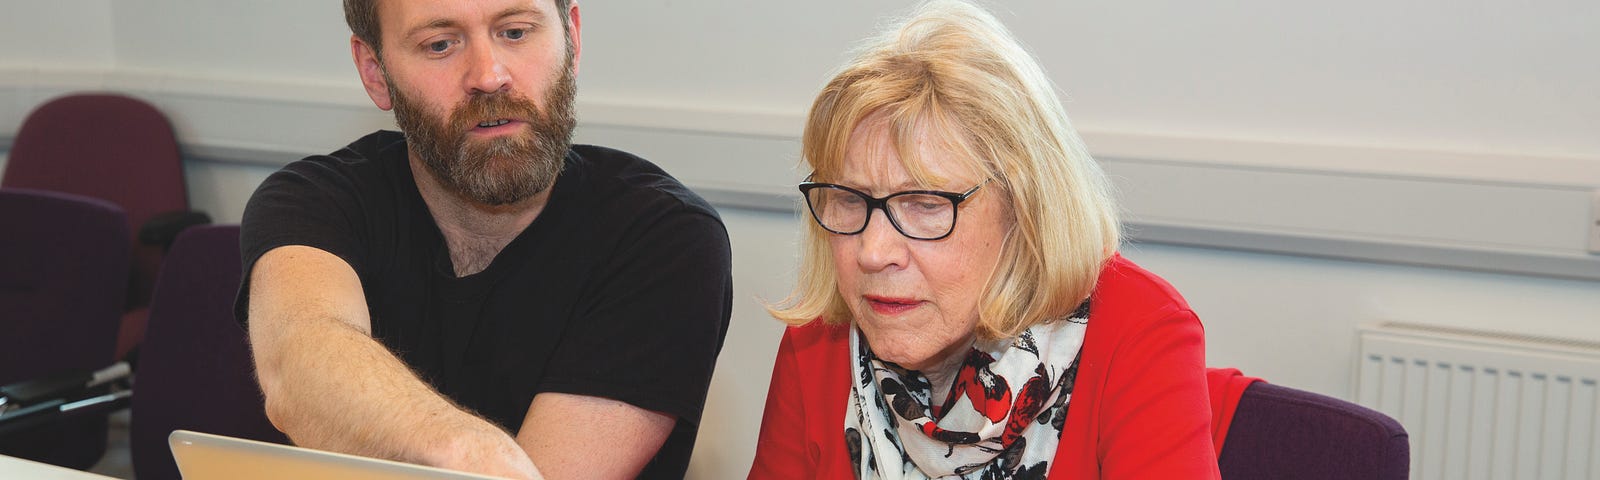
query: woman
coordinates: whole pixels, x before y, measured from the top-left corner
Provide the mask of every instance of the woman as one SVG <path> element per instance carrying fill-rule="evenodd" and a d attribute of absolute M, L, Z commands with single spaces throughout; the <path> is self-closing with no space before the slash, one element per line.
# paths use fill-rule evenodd
<path fill-rule="evenodd" d="M 937 2 L 926 5 L 874 42 L 832 79 L 814 102 L 803 137 L 803 155 L 814 173 L 801 185 L 811 216 L 800 280 L 792 296 L 771 313 L 791 325 L 781 340 L 751 478 L 1216 478 L 1203 354 L 1203 334 L 1197 318 L 1170 284 L 1115 254 L 1120 229 L 1105 178 L 1074 133 L 1046 75 L 992 15 L 965 3 Z"/>

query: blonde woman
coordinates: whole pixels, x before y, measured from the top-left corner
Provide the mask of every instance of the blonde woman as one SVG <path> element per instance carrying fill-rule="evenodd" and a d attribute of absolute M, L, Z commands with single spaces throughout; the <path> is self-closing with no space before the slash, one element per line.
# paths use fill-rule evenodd
<path fill-rule="evenodd" d="M 966 2 L 940 1 L 924 5 L 871 44 L 833 78 L 813 103 L 803 138 L 803 155 L 813 173 L 801 186 L 810 214 L 800 281 L 791 297 L 771 313 L 791 325 L 780 344 L 751 478 L 1217 478 L 1201 324 L 1171 285 L 1118 255 L 1119 224 L 1104 175 L 1088 156 L 1044 73 L 995 18 Z"/>

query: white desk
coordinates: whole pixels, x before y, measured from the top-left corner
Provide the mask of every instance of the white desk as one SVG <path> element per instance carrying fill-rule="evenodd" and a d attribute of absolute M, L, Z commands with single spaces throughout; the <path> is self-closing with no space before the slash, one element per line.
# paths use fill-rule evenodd
<path fill-rule="evenodd" d="M 13 479 L 44 480 L 116 480 L 111 477 L 61 467 L 8 456 L 0 455 L 0 478 Z"/>

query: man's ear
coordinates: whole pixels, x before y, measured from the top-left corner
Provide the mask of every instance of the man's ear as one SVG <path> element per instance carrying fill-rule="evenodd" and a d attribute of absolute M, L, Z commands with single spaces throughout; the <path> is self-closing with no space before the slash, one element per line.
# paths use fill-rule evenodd
<path fill-rule="evenodd" d="M 388 84 L 385 79 L 381 62 L 373 48 L 352 34 L 350 42 L 352 57 L 365 90 L 375 105 L 382 110 L 386 111 L 392 109 L 392 99 Z"/>
<path fill-rule="evenodd" d="M 580 64 L 582 47 L 581 26 L 581 20 L 578 2 L 575 0 L 569 4 L 569 23 L 568 27 L 572 40 L 572 65 L 573 73 L 575 76 Z"/>

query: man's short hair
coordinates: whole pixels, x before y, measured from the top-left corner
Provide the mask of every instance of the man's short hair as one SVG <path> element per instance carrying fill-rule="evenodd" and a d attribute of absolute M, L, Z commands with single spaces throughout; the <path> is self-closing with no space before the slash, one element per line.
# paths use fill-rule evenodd
<path fill-rule="evenodd" d="M 381 55 L 382 49 L 380 23 L 378 13 L 377 0 L 344 0 L 343 4 L 346 22 L 354 35 L 373 50 L 374 54 L 382 61 Z M 572 46 L 569 24 L 569 7 L 571 0 L 554 0 L 555 5 L 568 39 L 569 57 Z"/>
<path fill-rule="evenodd" d="M 1002 195 L 1015 223 L 1005 239 L 1001 260 L 980 299 L 978 333 L 985 338 L 1010 338 L 1035 325 L 1067 317 L 1092 292 L 1103 264 L 1116 250 L 1120 239 L 1120 223 L 1105 174 L 1092 159 L 1072 126 L 1049 78 L 1015 38 L 991 14 L 966 2 L 937 0 L 925 4 L 863 46 L 820 92 L 811 108 L 802 138 L 802 155 L 817 178 L 836 182 L 852 132 L 865 120 L 883 119 L 902 165 L 917 182 L 926 186 L 936 181 L 919 157 L 914 136 L 924 128 L 968 168 L 990 179 L 988 195 Z M 798 325 L 820 318 L 829 323 L 850 322 L 850 311 L 837 290 L 837 277 L 827 241 L 832 234 L 807 220 L 798 283 L 787 300 L 768 309 L 779 320 Z"/>

